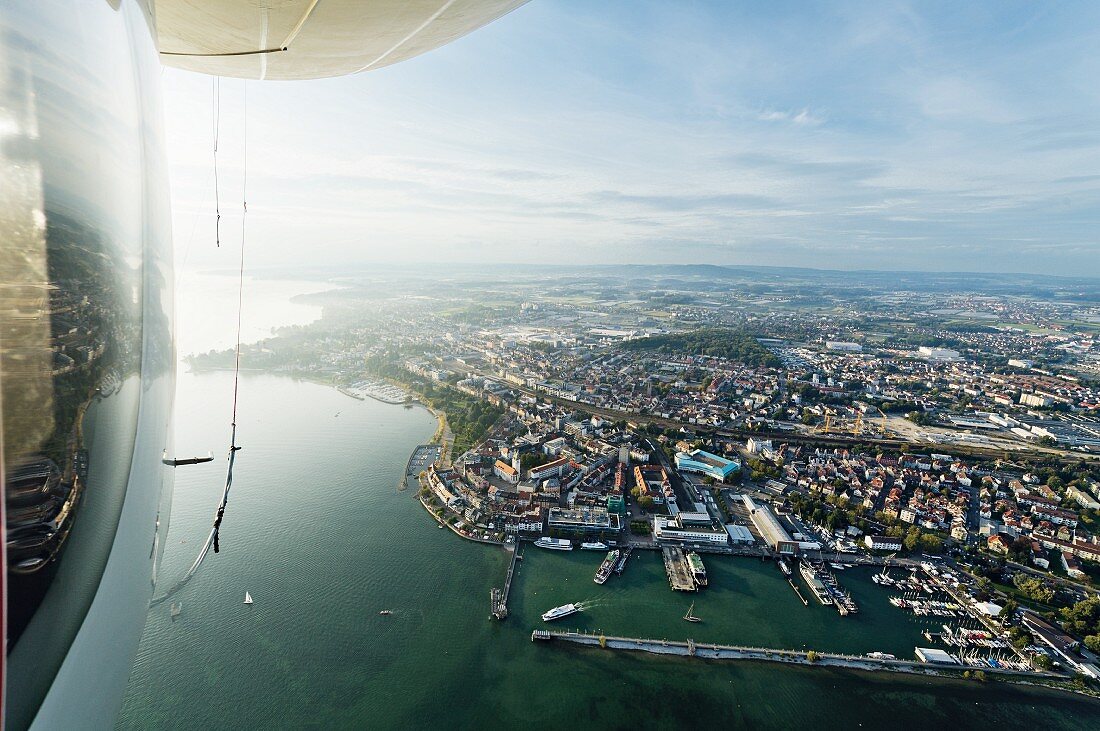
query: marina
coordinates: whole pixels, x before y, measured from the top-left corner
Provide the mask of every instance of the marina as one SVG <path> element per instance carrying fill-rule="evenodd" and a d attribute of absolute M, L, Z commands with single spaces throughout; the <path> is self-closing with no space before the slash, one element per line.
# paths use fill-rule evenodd
<path fill-rule="evenodd" d="M 388 404 L 402 404 L 412 402 L 412 398 L 404 389 L 384 382 L 370 379 L 363 379 L 349 386 L 337 387 L 340 392 L 358 400 L 369 398 Z"/>

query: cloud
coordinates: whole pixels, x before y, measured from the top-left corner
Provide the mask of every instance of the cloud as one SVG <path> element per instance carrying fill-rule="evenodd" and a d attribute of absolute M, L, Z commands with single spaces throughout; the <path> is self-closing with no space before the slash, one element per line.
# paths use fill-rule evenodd
<path fill-rule="evenodd" d="M 997 265 L 1051 272 L 1100 271 L 1095 232 L 1100 218 L 1100 99 L 1090 85 L 1100 6 L 1047 5 L 1043 10 L 894 2 L 806 5 L 723 3 L 678 6 L 581 3 L 568 5 L 535 2 L 464 39 L 405 64 L 357 76 L 297 84 L 248 85 L 249 225 L 262 232 L 266 259 L 293 263 L 306 251 L 320 263 L 339 263 L 371 251 L 380 258 L 458 260 L 474 249 L 511 260 L 614 262 L 633 246 L 652 261 L 758 262 L 804 266 L 978 269 Z M 165 77 L 177 242 L 211 230 L 210 79 L 168 70 Z M 244 110 L 238 82 L 225 80 L 218 173 L 224 202 L 240 195 Z"/>
<path fill-rule="evenodd" d="M 811 113 L 806 107 L 796 111 L 766 110 L 759 112 L 756 118 L 761 121 L 770 122 L 778 122 L 787 123 L 799 126 L 815 126 L 824 123 L 824 118 Z"/>

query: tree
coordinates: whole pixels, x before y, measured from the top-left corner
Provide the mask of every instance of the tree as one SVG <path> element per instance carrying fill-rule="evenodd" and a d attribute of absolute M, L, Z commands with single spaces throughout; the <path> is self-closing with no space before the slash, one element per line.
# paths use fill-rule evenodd
<path fill-rule="evenodd" d="M 1090 650 L 1094 652 L 1100 652 L 1100 634 L 1092 634 L 1094 635 L 1089 635 L 1084 638 L 1084 645 Z"/>
<path fill-rule="evenodd" d="M 808 662 L 812 663 L 816 663 L 820 658 L 819 654 L 813 650 L 809 650 L 806 655 Z"/>
<path fill-rule="evenodd" d="M 1039 578 L 1028 576 L 1022 573 L 1017 573 L 1013 578 L 1013 583 L 1024 595 L 1033 600 L 1045 604 L 1050 604 L 1054 597 L 1054 589 L 1049 586 Z"/>
<path fill-rule="evenodd" d="M 653 498 L 647 494 L 638 498 L 638 502 L 639 506 L 646 510 L 652 509 L 654 502 Z"/>
<path fill-rule="evenodd" d="M 1050 657 L 1045 654 L 1037 654 L 1032 657 L 1032 664 L 1039 670 L 1044 671 L 1048 671 L 1052 669 L 1053 663 Z"/>
<path fill-rule="evenodd" d="M 942 553 L 944 544 L 943 540 L 939 537 L 931 534 L 927 534 L 920 537 L 920 545 L 923 551 L 927 553 L 934 554 Z"/>
<path fill-rule="evenodd" d="M 903 546 L 907 551 L 911 551 L 915 550 L 919 543 L 921 538 L 921 533 L 920 528 L 916 526 L 912 526 L 907 531 L 903 540 Z"/>
<path fill-rule="evenodd" d="M 1020 626 L 1015 626 L 1009 632 L 1009 638 L 1012 645 L 1018 649 L 1022 649 L 1034 643 L 1034 639 L 1030 632 Z"/>

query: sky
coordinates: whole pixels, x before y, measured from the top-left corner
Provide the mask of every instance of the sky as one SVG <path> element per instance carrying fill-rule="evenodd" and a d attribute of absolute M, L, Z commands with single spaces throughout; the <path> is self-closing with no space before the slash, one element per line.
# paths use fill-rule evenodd
<path fill-rule="evenodd" d="M 388 263 L 542 264 L 693 263 L 948 271 L 997 271 L 1100 276 L 1100 2 L 739 2 L 536 0 L 457 42 L 400 64 L 343 78 L 292 82 L 220 81 L 219 184 L 223 250 L 215 248 L 211 78 L 166 68 L 163 81 L 177 257 L 199 266 L 229 266 L 239 240 L 243 177 L 247 170 L 249 264 L 253 266 L 365 266 Z"/>

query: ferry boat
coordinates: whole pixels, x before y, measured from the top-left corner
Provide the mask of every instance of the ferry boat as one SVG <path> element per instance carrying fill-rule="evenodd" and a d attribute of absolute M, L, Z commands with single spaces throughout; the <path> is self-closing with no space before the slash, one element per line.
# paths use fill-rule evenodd
<path fill-rule="evenodd" d="M 545 537 L 535 540 L 534 545 L 541 548 L 556 550 L 568 551 L 573 550 L 573 546 L 570 540 Z"/>
<path fill-rule="evenodd" d="M 602 542 L 584 542 L 579 546 L 583 550 L 608 550 L 609 546 Z"/>
<path fill-rule="evenodd" d="M 594 577 L 594 582 L 603 585 L 609 577 L 619 557 L 619 550 L 614 550 L 609 552 L 601 564 Z"/>
<path fill-rule="evenodd" d="M 707 576 L 704 564 L 700 556 L 694 552 L 689 552 L 686 557 L 688 564 L 696 584 L 699 588 L 707 586 Z"/>
<path fill-rule="evenodd" d="M 562 618 L 576 613 L 582 610 L 579 605 L 573 603 L 561 606 L 551 609 L 541 615 L 544 622 L 548 622 Z"/>

